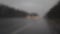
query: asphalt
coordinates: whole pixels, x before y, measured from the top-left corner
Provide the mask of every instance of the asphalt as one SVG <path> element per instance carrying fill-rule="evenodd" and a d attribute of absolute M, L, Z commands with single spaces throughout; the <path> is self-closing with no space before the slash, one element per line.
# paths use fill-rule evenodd
<path fill-rule="evenodd" d="M 50 33 L 49 27 L 46 21 L 47 21 L 41 18 L 41 19 L 38 20 L 31 20 L 31 19 L 22 19 L 22 18 L 5 18 L 5 19 L 0 18 L 1 20 L 0 20 L 0 26 L 3 26 L 3 27 L 0 28 L 0 31 L 7 34 L 52 34 Z M 4 26 L 3 26 L 4 25 Z"/>

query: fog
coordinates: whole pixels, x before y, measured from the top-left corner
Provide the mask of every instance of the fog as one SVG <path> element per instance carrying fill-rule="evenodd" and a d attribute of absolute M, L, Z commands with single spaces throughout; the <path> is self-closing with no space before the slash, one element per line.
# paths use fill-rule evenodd
<path fill-rule="evenodd" d="M 58 0 L 0 0 L 0 3 L 7 5 L 8 5 L 17 9 L 24 10 L 25 10 L 25 11 L 30 13 L 35 12 L 42 17 L 48 12 L 50 8 L 52 8 L 56 3 L 57 5 Z M 46 21 L 42 18 L 40 20 L 32 21 L 34 20 L 30 21 L 32 20 L 26 20 L 26 24 L 28 25 L 23 25 L 25 26 L 20 29 L 20 30 L 18 28 L 18 32 L 19 31 L 23 30 L 22 31 L 21 33 L 24 34 L 22 33 L 27 34 L 50 34 L 49 31 L 49 27 Z M 16 20 L 19 21 L 19 20 L 20 19 Z M 16 31 L 15 30 L 15 32 L 16 32 Z"/>
<path fill-rule="evenodd" d="M 44 13 L 45 15 L 47 11 L 59 1 L 57 0 L 0 0 L 0 4 L 1 3 L 8 5 L 17 9 L 24 10 L 30 13 L 34 12 L 39 14 L 41 17 L 44 16 Z"/>

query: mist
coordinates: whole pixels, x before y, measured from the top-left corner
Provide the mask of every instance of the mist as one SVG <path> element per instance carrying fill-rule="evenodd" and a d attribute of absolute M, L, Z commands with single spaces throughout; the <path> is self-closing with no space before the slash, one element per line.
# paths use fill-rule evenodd
<path fill-rule="evenodd" d="M 41 17 L 45 16 L 45 15 L 49 10 L 50 9 L 55 5 L 56 5 L 59 0 L 0 0 L 0 3 L 3 4 L 7 5 L 16 9 L 23 10 L 29 13 L 36 13 Z M 34 20 L 36 21 L 32 20 L 32 21 L 27 19 L 26 22 L 27 25 L 23 25 L 25 26 L 20 29 L 24 31 L 21 31 L 22 34 L 24 33 L 25 34 L 38 34 L 36 33 L 43 34 L 51 34 L 49 31 L 49 27 L 46 21 L 42 18 L 39 20 Z M 18 19 L 16 19 L 19 24 L 20 22 L 19 21 L 19 17 Z M 19 28 L 18 31 L 20 31 Z M 9 20 L 10 22 L 10 19 Z M 22 19 L 22 21 L 23 21 L 23 20 Z M 15 32 L 16 32 L 16 31 L 15 30 Z"/>
<path fill-rule="evenodd" d="M 7 5 L 8 5 L 17 9 L 24 10 L 30 13 L 34 12 L 33 13 L 35 12 L 36 13 L 42 17 L 49 11 L 49 9 L 53 7 L 58 1 L 59 0 L 0 0 L 0 3 Z"/>

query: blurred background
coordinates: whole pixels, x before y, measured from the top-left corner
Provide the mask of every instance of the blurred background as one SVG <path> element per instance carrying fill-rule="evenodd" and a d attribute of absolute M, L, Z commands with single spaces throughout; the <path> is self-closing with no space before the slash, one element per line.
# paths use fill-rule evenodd
<path fill-rule="evenodd" d="M 15 8 L 15 9 L 25 10 L 26 12 L 28 12 L 28 13 L 37 13 L 41 18 L 39 20 L 29 20 L 27 19 L 25 20 L 26 22 L 25 22 L 27 25 L 24 25 L 24 27 L 21 28 L 20 30 L 19 29 L 17 31 L 21 31 L 20 34 L 52 34 L 50 33 L 49 27 L 45 19 L 43 18 L 47 12 L 49 11 L 50 8 L 52 8 L 54 5 L 57 4 L 57 3 L 59 0 L 0 0 L 0 2 L 1 4 L 4 4 L 9 6 Z M 19 21 L 19 19 L 14 19 L 17 20 L 18 23 L 20 23 L 18 22 Z M 16 32 L 16 31 L 15 31 Z"/>
<path fill-rule="evenodd" d="M 41 17 L 44 16 L 47 11 L 59 1 L 57 0 L 0 0 L 0 3 L 8 5 L 17 9 L 24 10 L 30 13 L 34 12 L 40 15 Z"/>

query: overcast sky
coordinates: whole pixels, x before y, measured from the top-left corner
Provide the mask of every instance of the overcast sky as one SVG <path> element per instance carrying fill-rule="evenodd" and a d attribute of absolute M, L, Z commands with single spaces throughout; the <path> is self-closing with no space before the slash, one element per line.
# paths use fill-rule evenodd
<path fill-rule="evenodd" d="M 48 10 L 49 9 L 53 6 L 59 1 L 57 0 L 0 0 L 0 3 L 6 4 L 15 8 L 19 9 L 24 10 L 30 13 L 32 12 L 36 12 L 37 13 L 41 16 L 43 16 Z"/>
<path fill-rule="evenodd" d="M 2 3 L 18 9 L 24 10 L 28 12 L 31 13 L 31 12 L 35 12 L 38 13 L 40 16 L 44 16 L 44 14 L 46 14 L 46 12 L 48 12 L 48 10 L 58 2 L 58 0 L 0 0 L 0 3 Z M 48 26 L 44 19 L 41 19 L 36 21 L 31 22 L 30 20 L 27 20 L 26 23 L 29 24 L 27 25 L 27 28 L 25 27 L 26 28 L 25 31 L 24 28 L 21 29 L 24 31 L 22 33 L 25 32 L 25 33 L 31 33 L 33 31 L 33 33 L 37 34 L 37 32 L 41 34 L 42 31 L 42 34 L 48 34 L 49 33 L 48 31 L 50 30 L 48 30 Z M 15 19 L 13 20 L 15 22 L 15 20 L 17 20 L 18 23 L 17 24 L 20 23 L 19 19 Z M 9 21 L 11 22 L 10 19 L 8 20 Z M 35 33 L 34 31 L 36 31 Z M 30 24 L 30 23 L 32 23 Z M 28 29 L 26 30 L 26 29 Z M 39 30 L 37 31 L 37 30 Z M 23 20 L 22 20 L 23 21 Z M 19 24 L 20 25 L 20 24 Z M 41 31 L 41 32 L 40 32 Z M 44 32 L 44 33 L 43 33 Z M 48 33 L 47 32 L 48 32 Z"/>

